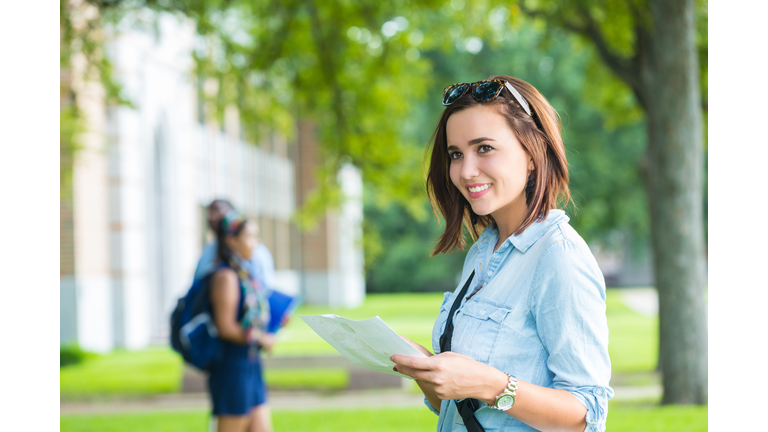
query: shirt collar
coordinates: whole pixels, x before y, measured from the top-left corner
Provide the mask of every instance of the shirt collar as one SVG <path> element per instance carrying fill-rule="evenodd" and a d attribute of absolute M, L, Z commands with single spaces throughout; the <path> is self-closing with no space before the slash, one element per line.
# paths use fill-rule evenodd
<path fill-rule="evenodd" d="M 504 241 L 509 242 L 517 249 L 524 253 L 553 226 L 570 220 L 563 210 L 557 209 L 551 209 L 544 220 L 538 220 L 533 223 L 519 235 L 512 235 Z M 495 224 L 490 224 L 483 232 L 478 240 L 481 244 L 482 250 L 491 240 L 497 240 L 499 234 Z M 493 241 L 493 244 L 497 243 Z"/>

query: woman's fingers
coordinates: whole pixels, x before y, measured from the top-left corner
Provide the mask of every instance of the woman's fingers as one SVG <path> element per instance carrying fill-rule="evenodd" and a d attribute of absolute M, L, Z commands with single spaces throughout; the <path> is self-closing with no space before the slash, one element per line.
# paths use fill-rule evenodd
<path fill-rule="evenodd" d="M 269 333 L 262 333 L 261 337 L 259 339 L 259 343 L 266 351 L 270 351 L 273 346 L 275 342 L 275 339 L 273 335 Z"/>
<path fill-rule="evenodd" d="M 397 365 L 402 365 L 413 369 L 428 370 L 432 370 L 432 365 L 431 358 L 415 357 L 401 355 L 395 354 L 389 358 Z"/>
<path fill-rule="evenodd" d="M 396 365 L 393 369 L 395 371 L 420 381 L 431 382 L 431 371 L 412 368 L 402 365 Z"/>

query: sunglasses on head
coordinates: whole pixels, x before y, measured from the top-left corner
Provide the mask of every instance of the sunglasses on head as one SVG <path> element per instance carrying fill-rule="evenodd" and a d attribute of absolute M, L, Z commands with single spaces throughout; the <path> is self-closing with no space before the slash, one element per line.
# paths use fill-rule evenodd
<path fill-rule="evenodd" d="M 523 108 L 530 117 L 531 113 L 528 103 L 523 97 L 508 81 L 502 80 L 485 80 L 472 83 L 459 83 L 451 85 L 445 88 L 442 104 L 445 106 L 449 106 L 469 91 L 470 91 L 474 99 L 479 102 L 488 102 L 497 98 L 501 92 L 503 88 L 507 88 L 513 96 Z"/>

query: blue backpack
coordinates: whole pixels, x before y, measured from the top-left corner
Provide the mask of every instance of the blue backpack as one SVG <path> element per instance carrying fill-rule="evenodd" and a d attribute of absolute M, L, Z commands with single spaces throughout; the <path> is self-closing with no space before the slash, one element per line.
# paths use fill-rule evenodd
<path fill-rule="evenodd" d="M 176 307 L 171 315 L 171 325 L 170 340 L 172 348 L 181 355 L 186 362 L 202 370 L 209 370 L 213 362 L 221 356 L 221 342 L 218 337 L 218 331 L 214 323 L 212 315 L 212 308 L 210 300 L 210 283 L 212 272 L 203 278 L 195 281 L 184 297 L 179 299 Z"/>

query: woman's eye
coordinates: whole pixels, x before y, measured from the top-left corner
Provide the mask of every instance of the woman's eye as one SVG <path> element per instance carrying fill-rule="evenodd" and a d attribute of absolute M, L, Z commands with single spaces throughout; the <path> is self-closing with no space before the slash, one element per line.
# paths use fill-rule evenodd
<path fill-rule="evenodd" d="M 461 153 L 459 152 L 453 152 L 449 153 L 450 160 L 456 160 L 460 158 L 461 157 Z"/>
<path fill-rule="evenodd" d="M 494 148 L 488 145 L 480 145 L 478 148 L 478 152 L 481 153 L 486 153 L 492 150 Z"/>

